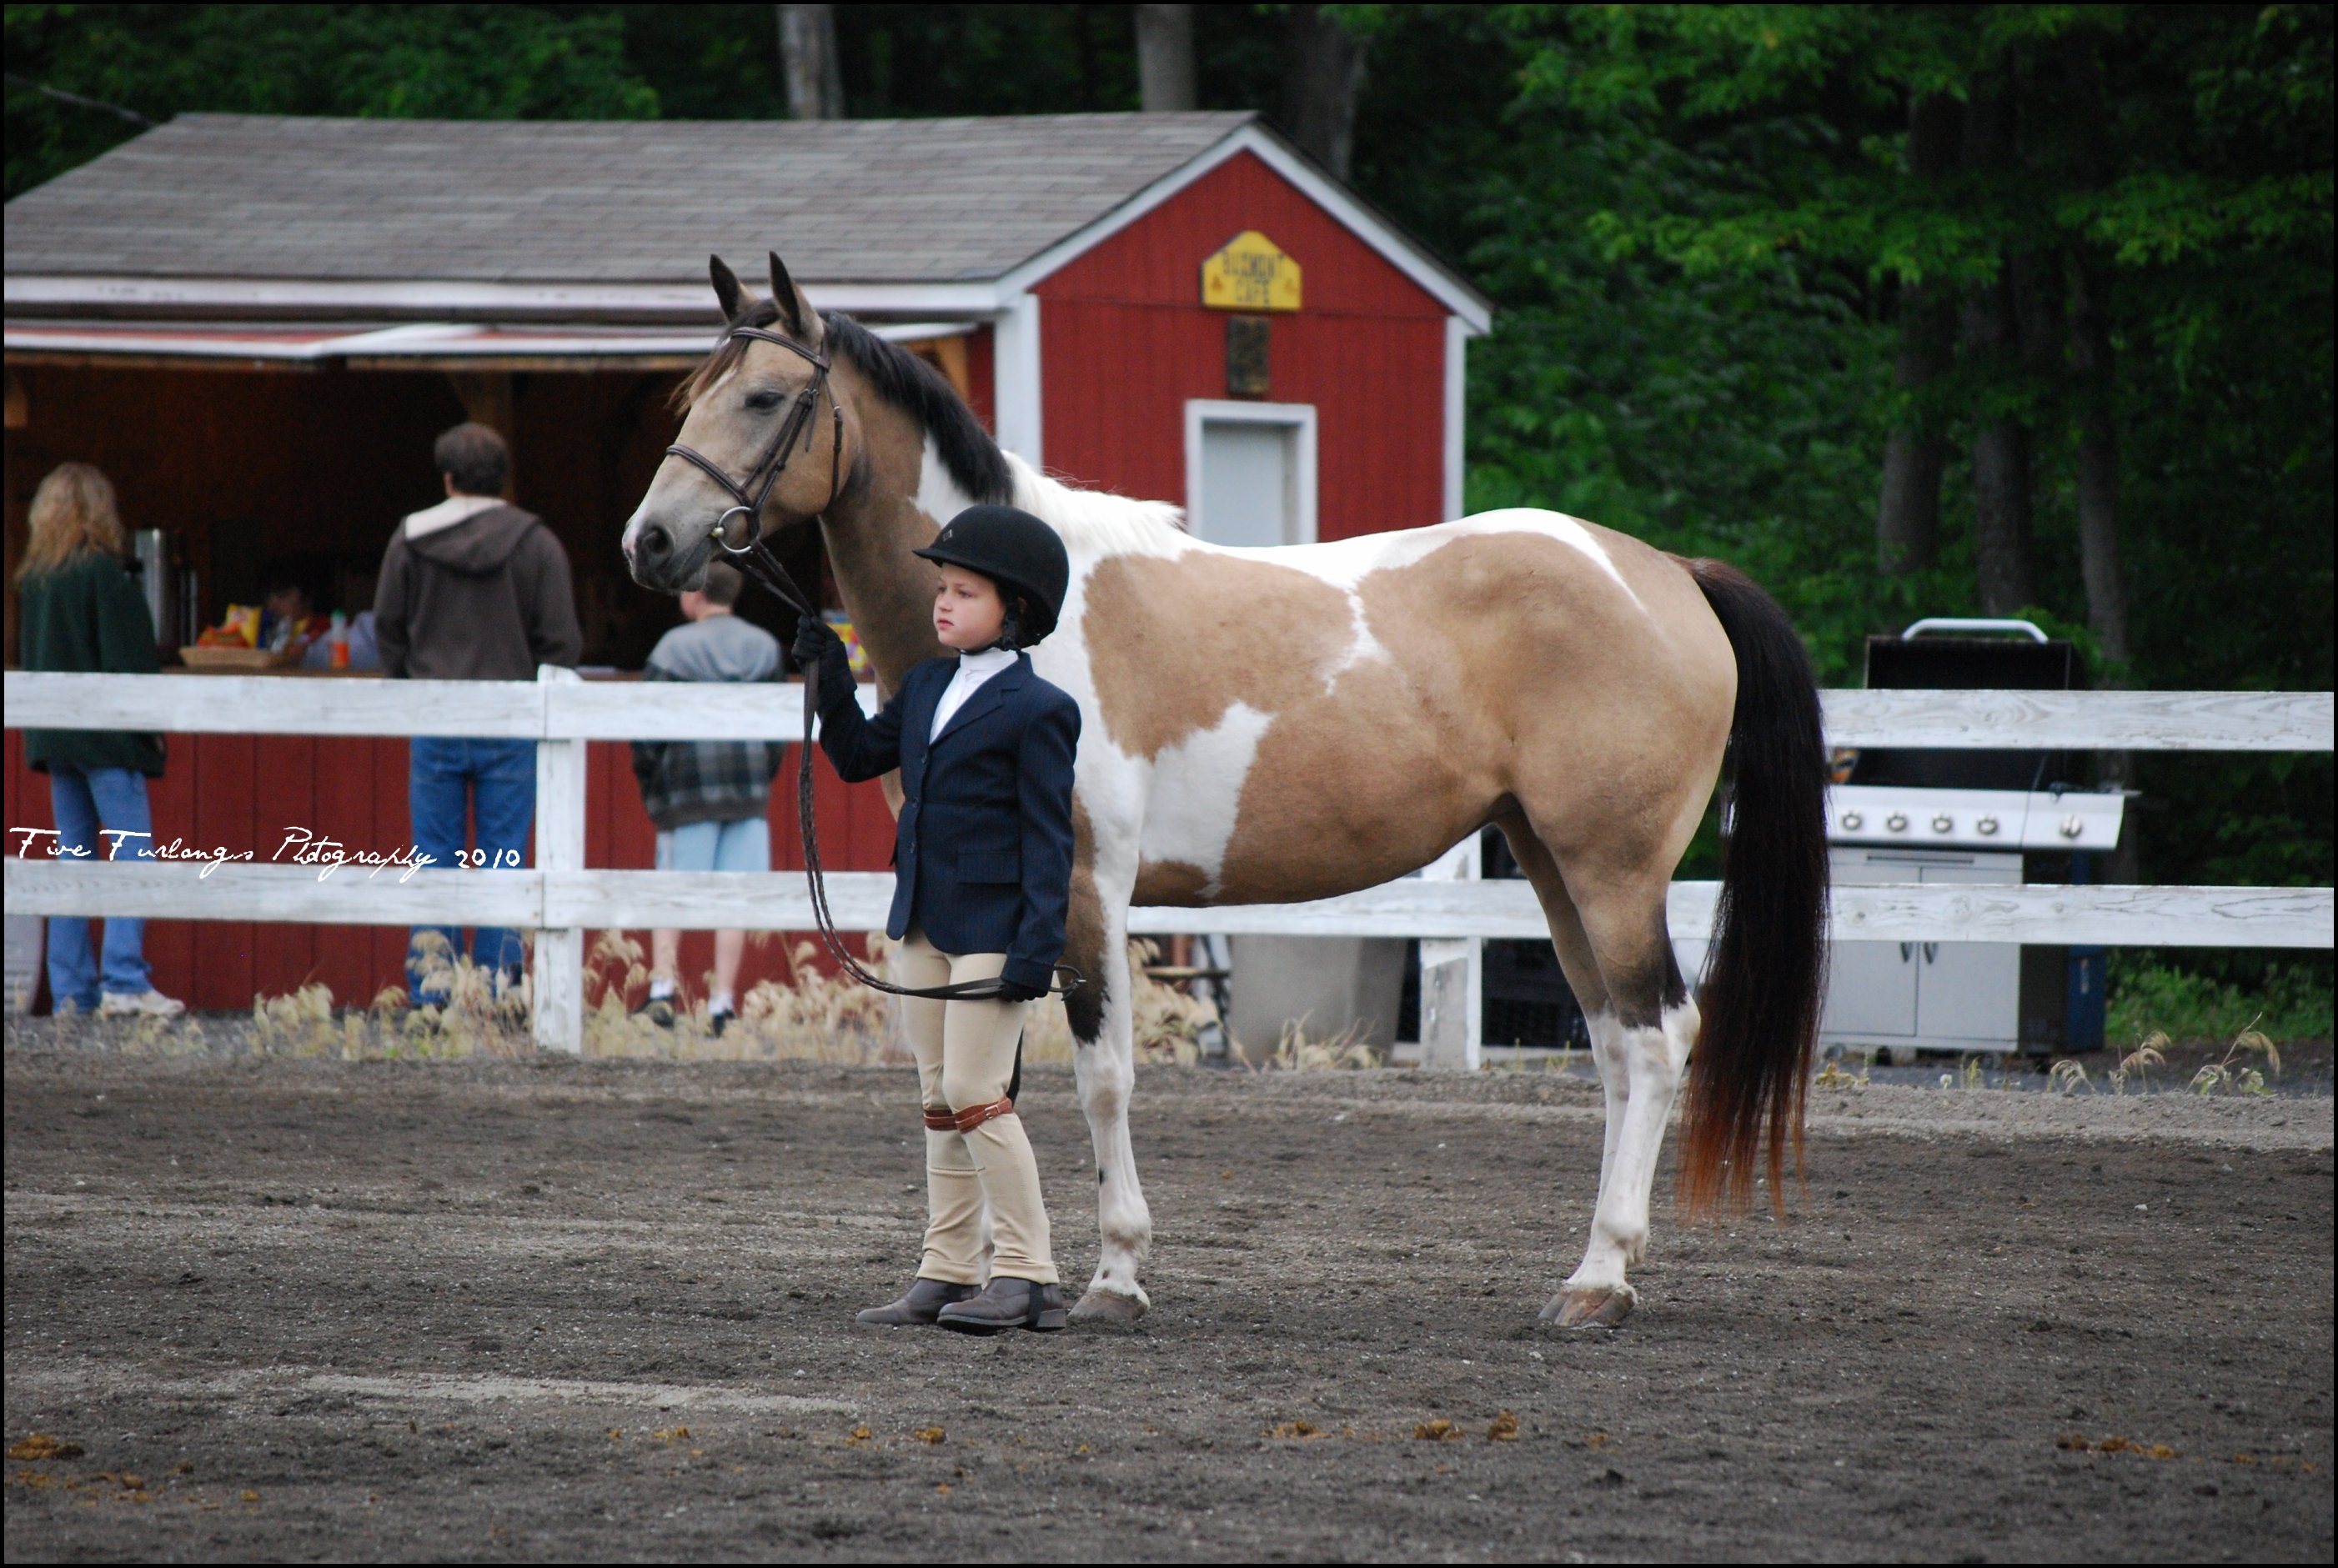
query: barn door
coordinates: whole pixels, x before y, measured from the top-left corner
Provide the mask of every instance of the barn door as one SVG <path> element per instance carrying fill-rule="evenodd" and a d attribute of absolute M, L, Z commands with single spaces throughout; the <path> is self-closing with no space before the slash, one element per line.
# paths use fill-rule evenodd
<path fill-rule="evenodd" d="M 1187 404 L 1186 432 L 1188 527 L 1196 536 L 1219 544 L 1250 547 L 1308 544 L 1316 540 L 1316 416 L 1313 406 L 1194 399 Z"/>

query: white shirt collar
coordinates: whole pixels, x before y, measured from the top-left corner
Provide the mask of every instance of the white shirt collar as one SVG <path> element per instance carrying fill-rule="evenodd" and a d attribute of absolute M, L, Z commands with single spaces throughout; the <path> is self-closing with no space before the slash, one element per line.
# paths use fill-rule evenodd
<path fill-rule="evenodd" d="M 997 674 L 1015 666 L 1019 655 L 1014 651 L 995 647 L 982 651 L 960 652 L 958 669 L 937 702 L 928 739 L 936 739 L 978 688 Z"/>
<path fill-rule="evenodd" d="M 1014 665 L 1018 656 L 1016 651 L 996 646 L 978 651 L 959 653 L 959 674 L 977 681 L 988 677 Z"/>

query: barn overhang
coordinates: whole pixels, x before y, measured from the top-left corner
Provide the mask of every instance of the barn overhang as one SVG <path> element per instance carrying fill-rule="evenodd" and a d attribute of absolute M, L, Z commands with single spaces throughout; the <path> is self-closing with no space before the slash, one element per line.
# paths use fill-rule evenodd
<path fill-rule="evenodd" d="M 700 362 L 716 341 L 711 331 L 572 325 L 531 327 L 457 322 L 425 322 L 367 327 L 270 322 L 11 320 L 5 324 L 5 353 L 10 366 L 164 363 L 181 368 L 309 371 L 329 369 L 368 370 L 687 369 Z M 869 324 L 879 335 L 905 344 L 963 335 L 972 328 L 968 321 L 931 320 Z"/>

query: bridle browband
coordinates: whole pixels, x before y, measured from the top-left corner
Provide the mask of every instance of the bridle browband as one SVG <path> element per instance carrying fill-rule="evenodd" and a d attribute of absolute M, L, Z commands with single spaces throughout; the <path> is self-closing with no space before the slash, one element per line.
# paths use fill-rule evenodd
<path fill-rule="evenodd" d="M 823 523 L 841 487 L 842 409 L 828 382 L 832 362 L 825 356 L 776 331 L 748 326 L 731 328 L 729 340 L 752 339 L 780 346 L 809 361 L 814 372 L 743 481 L 733 481 L 715 462 L 680 442 L 670 446 L 666 454 L 684 459 L 713 479 L 736 503 L 719 515 L 711 534 L 747 575 L 801 614 L 819 619 L 820 610 L 763 540 L 761 512 L 799 444 L 810 450 L 818 404 L 825 396 L 832 411 L 831 484 L 828 498 L 812 520 Z M 869 973 L 846 946 L 829 909 L 817 841 L 811 748 L 817 709 L 817 667 L 804 668 L 803 735 L 798 776 L 799 818 L 810 893 L 818 930 L 830 955 L 846 975 L 865 986 L 895 995 L 945 1000 L 997 1000 L 1003 982 L 995 978 L 920 988 L 897 985 Z M 732 544 L 726 528 L 732 515 L 745 515 L 749 530 L 743 544 Z M 1056 965 L 1070 976 L 1056 994 L 1067 995 L 1086 980 L 1076 967 Z M 1019 1042 L 1016 1078 L 1019 1085 Z M 1011 1109 L 1011 1098 L 997 1102 Z"/>

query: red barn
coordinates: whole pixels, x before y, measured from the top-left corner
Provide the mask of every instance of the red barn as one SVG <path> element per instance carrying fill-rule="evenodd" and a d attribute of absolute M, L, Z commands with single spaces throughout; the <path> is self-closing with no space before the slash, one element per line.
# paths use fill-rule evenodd
<path fill-rule="evenodd" d="M 575 565 L 589 672 L 622 679 L 674 618 L 671 602 L 629 583 L 615 542 L 675 428 L 663 397 L 717 327 L 704 260 L 717 251 L 750 278 L 775 248 L 811 297 L 928 356 L 1010 449 L 1076 483 L 1186 505 L 1196 533 L 1230 543 L 1295 542 L 1429 524 L 1460 511 L 1463 345 L 1490 324 L 1484 297 L 1248 113 L 904 121 L 673 123 L 455 122 L 185 115 L 9 203 L 5 238 L 7 568 L 13 580 L 34 487 L 57 460 L 93 461 L 115 479 L 130 528 L 162 530 L 164 643 L 290 576 L 353 611 L 370 602 L 371 576 L 398 517 L 436 499 L 429 438 L 466 416 L 496 426 L 514 447 L 514 500 L 547 519 Z M 384 848 L 406 841 L 403 742 L 185 736 L 155 797 L 158 830 L 267 853 L 294 822 Z M 148 936 L 159 985 L 203 1007 L 237 1007 L 316 976 L 352 1001 L 398 980 L 401 932 L 157 923 Z M 594 747 L 589 864 L 647 867 L 653 840 L 619 745 Z M 875 791 L 834 789 L 824 808 L 847 867 L 882 867 L 890 823 Z M 8 734 L 7 825 L 48 827 L 47 790 Z M 791 812 L 774 807 L 775 854 L 795 864 Z"/>

